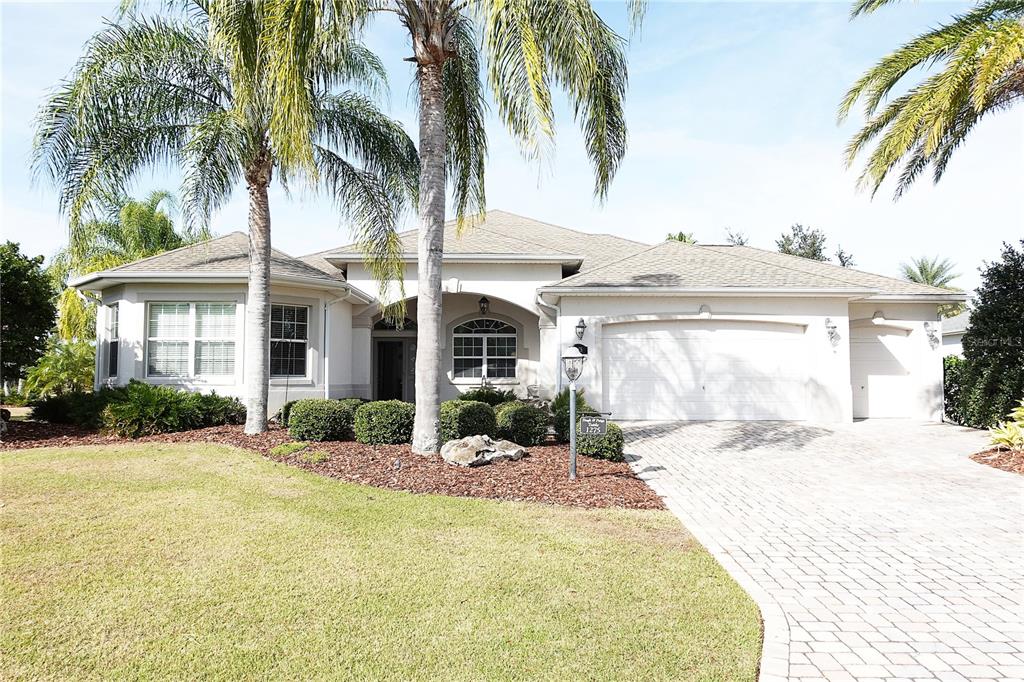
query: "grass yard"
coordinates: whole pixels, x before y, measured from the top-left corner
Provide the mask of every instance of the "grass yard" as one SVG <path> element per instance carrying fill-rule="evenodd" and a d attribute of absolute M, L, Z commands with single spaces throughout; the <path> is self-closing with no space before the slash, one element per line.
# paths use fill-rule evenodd
<path fill-rule="evenodd" d="M 0 679 L 136 678 L 187 679 L 632 679 L 754 680 L 761 631 L 756 606 L 667 511 L 575 510 L 545 505 L 415 495 L 341 483 L 224 445 L 157 444 L 7 451 L 0 459 L 2 582 L 0 586 Z"/>

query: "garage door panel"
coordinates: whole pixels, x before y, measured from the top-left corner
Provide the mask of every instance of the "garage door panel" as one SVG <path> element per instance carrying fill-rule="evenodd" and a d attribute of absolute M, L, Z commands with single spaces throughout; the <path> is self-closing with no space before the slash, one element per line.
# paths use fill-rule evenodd
<path fill-rule="evenodd" d="M 901 330 L 868 327 L 851 329 L 851 379 L 853 399 L 853 417 L 858 418 L 905 418 L 910 416 L 913 404 L 909 354 L 911 350 L 908 334 Z"/>
<path fill-rule="evenodd" d="M 691 321 L 661 321 L 607 326 L 603 338 L 604 367 L 609 408 L 618 419 L 804 419 L 806 411 L 806 387 L 803 355 L 804 339 L 802 328 L 758 323 Z"/>

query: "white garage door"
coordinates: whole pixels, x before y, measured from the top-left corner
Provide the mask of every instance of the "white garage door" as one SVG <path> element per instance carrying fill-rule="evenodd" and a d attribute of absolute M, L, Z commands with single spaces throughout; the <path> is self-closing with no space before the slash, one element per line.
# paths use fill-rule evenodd
<path fill-rule="evenodd" d="M 687 320 L 683 321 L 661 321 L 606 325 L 603 329 L 604 368 L 609 409 L 617 419 L 687 420 L 800 420 L 805 418 L 807 398 L 803 326 L 765 323 Z"/>
<path fill-rule="evenodd" d="M 906 364 L 909 350 L 909 336 L 904 330 L 873 327 L 851 328 L 850 350 L 851 354 L 851 379 L 853 394 L 853 418 L 905 418 L 910 416 L 913 405 L 910 372 Z"/>

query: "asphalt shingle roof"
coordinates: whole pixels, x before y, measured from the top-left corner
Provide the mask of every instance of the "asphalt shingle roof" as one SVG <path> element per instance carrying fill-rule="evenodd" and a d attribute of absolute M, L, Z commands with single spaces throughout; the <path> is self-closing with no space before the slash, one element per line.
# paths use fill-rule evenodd
<path fill-rule="evenodd" d="M 458 235 L 455 220 L 445 223 L 445 254 L 506 254 L 520 256 L 554 256 L 579 257 L 583 259 L 581 271 L 595 268 L 647 247 L 647 244 L 612 235 L 583 232 L 542 222 L 500 210 L 487 211 L 482 222 Z M 403 252 L 415 254 L 417 250 L 417 229 L 400 233 Z M 356 243 L 343 246 L 302 257 L 303 260 L 335 253 L 359 253 Z"/>
<path fill-rule="evenodd" d="M 553 288 L 595 287 L 700 288 L 747 288 L 841 290 L 861 289 L 884 294 L 949 294 L 949 291 L 845 268 L 835 265 L 744 246 L 691 245 L 675 241 L 666 241 L 606 265 L 578 273 L 559 282 Z"/>
<path fill-rule="evenodd" d="M 104 271 L 112 277 L 120 273 L 203 273 L 233 275 L 248 275 L 249 247 L 247 234 L 237 231 L 207 241 L 173 250 Z M 343 280 L 339 271 L 333 275 L 276 249 L 271 249 L 271 275 L 312 278 L 336 283 Z"/>

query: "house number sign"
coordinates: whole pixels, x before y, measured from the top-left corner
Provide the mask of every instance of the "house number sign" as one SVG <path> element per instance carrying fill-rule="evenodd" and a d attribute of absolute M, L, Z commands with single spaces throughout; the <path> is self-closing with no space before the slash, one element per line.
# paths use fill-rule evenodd
<path fill-rule="evenodd" d="M 601 436 L 606 435 L 607 429 L 607 419 L 597 416 L 591 416 L 583 415 L 580 420 L 578 434 L 585 436 Z"/>

